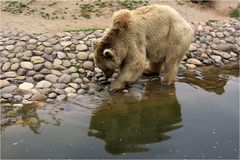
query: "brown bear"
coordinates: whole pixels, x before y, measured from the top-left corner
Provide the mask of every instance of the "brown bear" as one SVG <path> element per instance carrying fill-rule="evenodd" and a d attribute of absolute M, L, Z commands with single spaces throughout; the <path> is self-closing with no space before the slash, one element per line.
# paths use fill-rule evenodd
<path fill-rule="evenodd" d="M 94 59 L 96 64 L 105 74 L 107 78 L 112 75 L 116 69 L 119 69 L 119 75 L 111 85 L 110 91 L 116 91 L 124 88 L 128 85 L 134 82 L 141 76 L 145 68 L 145 73 L 149 74 L 154 73 L 159 73 L 164 64 L 164 77 L 163 84 L 169 85 L 175 81 L 176 74 L 180 63 L 191 42 L 194 33 L 193 30 L 186 20 L 185 20 L 172 8 L 166 5 L 150 5 L 148 6 L 144 6 L 132 11 L 124 9 L 114 13 L 112 20 L 112 25 L 109 31 L 102 38 L 95 42 L 93 42 L 94 50 Z M 150 61 L 146 69 L 146 61 Z"/>

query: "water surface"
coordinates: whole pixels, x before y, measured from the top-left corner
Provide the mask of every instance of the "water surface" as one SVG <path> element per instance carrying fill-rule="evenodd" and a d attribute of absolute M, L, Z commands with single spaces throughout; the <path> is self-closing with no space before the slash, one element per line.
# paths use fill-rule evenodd
<path fill-rule="evenodd" d="M 222 68 L 210 67 L 198 69 L 197 71 L 191 71 L 181 72 L 178 76 L 178 81 L 173 86 L 162 86 L 156 78 L 134 84 L 130 89 L 130 93 L 119 93 L 109 96 L 80 96 L 76 99 L 69 102 L 50 104 L 40 107 L 36 104 L 22 107 L 23 108 L 2 107 L 1 126 L 1 158 L 16 158 L 20 159 L 33 158 L 97 158 L 203 158 L 212 158 L 233 159 L 239 158 L 239 65 Z"/>

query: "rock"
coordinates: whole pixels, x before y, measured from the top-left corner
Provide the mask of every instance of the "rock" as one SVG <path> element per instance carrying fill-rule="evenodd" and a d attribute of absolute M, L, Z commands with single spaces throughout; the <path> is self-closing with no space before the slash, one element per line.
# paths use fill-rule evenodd
<path fill-rule="evenodd" d="M 83 89 L 87 89 L 88 87 L 88 86 L 84 84 L 80 84 L 80 87 Z"/>
<path fill-rule="evenodd" d="M 51 73 L 55 75 L 60 76 L 62 75 L 62 72 L 55 70 L 51 70 Z"/>
<path fill-rule="evenodd" d="M 217 32 L 216 35 L 218 38 L 224 38 L 224 34 L 221 32 Z"/>
<path fill-rule="evenodd" d="M 5 76 L 8 78 L 13 78 L 17 76 L 17 73 L 13 71 L 8 71 L 10 72 L 5 72 L 4 75 Z"/>
<path fill-rule="evenodd" d="M 58 82 L 61 83 L 65 83 L 66 84 L 70 82 L 72 78 L 71 76 L 67 74 L 63 74 L 59 79 Z"/>
<path fill-rule="evenodd" d="M 211 56 L 213 60 L 217 63 L 221 63 L 222 57 L 221 56 L 213 55 Z"/>
<path fill-rule="evenodd" d="M 65 53 L 61 52 L 57 52 L 57 56 L 59 59 L 63 59 L 67 57 L 66 56 Z"/>
<path fill-rule="evenodd" d="M 40 73 L 45 74 L 50 74 L 52 72 L 50 70 L 43 68 L 40 72 Z"/>
<path fill-rule="evenodd" d="M 40 94 L 36 94 L 31 97 L 31 100 L 34 101 L 43 101 L 47 99 L 47 98 L 44 94 L 38 93 Z"/>
<path fill-rule="evenodd" d="M 97 73 L 102 73 L 102 70 L 96 67 L 95 66 L 94 71 Z"/>
<path fill-rule="evenodd" d="M 186 67 L 189 69 L 195 69 L 197 67 L 193 64 L 186 64 Z"/>
<path fill-rule="evenodd" d="M 0 90 L 0 94 L 9 93 L 13 93 L 17 88 L 17 86 L 15 85 L 11 85 L 9 86 L 4 87 Z"/>
<path fill-rule="evenodd" d="M 23 104 L 17 103 L 18 104 L 14 104 L 11 106 L 18 108 L 22 108 L 23 106 Z"/>
<path fill-rule="evenodd" d="M 25 75 L 27 71 L 28 70 L 22 69 L 24 68 L 20 68 L 17 70 L 17 74 L 20 75 Z"/>
<path fill-rule="evenodd" d="M 60 43 L 64 48 L 71 45 L 73 43 L 70 41 L 65 41 Z"/>
<path fill-rule="evenodd" d="M 83 89 L 80 89 L 76 92 L 79 94 L 85 94 L 87 91 Z"/>
<path fill-rule="evenodd" d="M 55 93 L 51 93 L 47 96 L 50 98 L 56 98 L 57 96 L 57 94 Z"/>
<path fill-rule="evenodd" d="M 33 64 L 30 62 L 29 62 L 23 61 L 25 62 L 21 62 L 20 65 L 22 68 L 31 70 L 32 68 L 33 70 Z"/>
<path fill-rule="evenodd" d="M 14 63 L 12 64 L 10 69 L 14 71 L 16 71 L 19 67 L 20 66 L 19 63 Z"/>
<path fill-rule="evenodd" d="M 3 93 L 1 96 L 6 99 L 8 99 L 14 96 L 10 93 Z"/>
<path fill-rule="evenodd" d="M 53 50 L 58 51 L 62 51 L 63 49 L 63 48 L 60 44 L 56 44 L 53 48 Z"/>
<path fill-rule="evenodd" d="M 0 80 L 0 88 L 3 88 L 9 86 L 11 84 L 6 80 Z"/>
<path fill-rule="evenodd" d="M 53 74 L 50 74 L 46 76 L 45 79 L 46 80 L 50 82 L 55 83 L 58 81 L 58 77 L 57 76 Z"/>
<path fill-rule="evenodd" d="M 31 83 L 25 82 L 21 84 L 20 83 L 19 88 L 20 90 L 29 91 L 35 86 Z"/>
<path fill-rule="evenodd" d="M 30 39 L 28 42 L 28 43 L 33 44 L 37 43 L 37 40 L 33 39 Z"/>
<path fill-rule="evenodd" d="M 236 53 L 232 52 L 230 52 L 230 54 L 232 57 L 236 57 L 238 55 Z"/>
<path fill-rule="evenodd" d="M 37 48 L 37 45 L 33 44 L 27 44 L 26 46 L 28 50 L 33 50 Z"/>
<path fill-rule="evenodd" d="M 73 98 L 77 96 L 77 94 L 75 93 L 68 93 L 67 96 L 69 98 Z"/>
<path fill-rule="evenodd" d="M 54 86 L 52 87 L 60 89 L 66 88 L 67 85 L 65 84 L 60 83 L 56 83 L 52 85 Z"/>
<path fill-rule="evenodd" d="M 96 93 L 96 90 L 94 88 L 90 88 L 88 91 L 88 95 L 89 93 L 91 95 Z"/>
<path fill-rule="evenodd" d="M 47 40 L 48 38 L 43 35 L 40 35 L 38 38 L 39 43 L 40 42 L 43 42 Z"/>
<path fill-rule="evenodd" d="M 225 52 L 220 52 L 220 54 L 223 58 L 227 59 L 231 58 L 231 55 L 229 53 Z"/>
<path fill-rule="evenodd" d="M 6 71 L 9 70 L 10 66 L 11 68 L 11 63 L 9 62 L 5 62 L 7 63 L 4 63 L 2 67 L 2 71 Z"/>
<path fill-rule="evenodd" d="M 187 60 L 187 64 L 188 63 L 196 65 L 202 65 L 202 62 L 197 59 L 193 58 L 191 58 Z"/>
<path fill-rule="evenodd" d="M 14 45 L 7 45 L 5 48 L 6 50 L 11 51 L 15 48 Z"/>
<path fill-rule="evenodd" d="M 33 79 L 36 81 L 40 81 L 45 79 L 45 75 L 41 74 L 37 74 L 33 76 Z"/>
<path fill-rule="evenodd" d="M 192 51 L 190 52 L 195 51 L 198 49 L 192 44 L 191 44 L 188 49 L 188 51 Z"/>
<path fill-rule="evenodd" d="M 80 52 L 77 54 L 77 58 L 80 60 L 84 61 L 88 59 L 88 54 L 85 52 Z"/>
<path fill-rule="evenodd" d="M 43 69 L 44 65 L 42 64 L 38 64 L 34 65 L 34 71 L 38 71 L 37 72 Z"/>
<path fill-rule="evenodd" d="M 94 68 L 93 62 L 89 61 L 85 61 L 82 66 L 84 67 L 82 68 L 89 70 L 93 70 Z"/>
<path fill-rule="evenodd" d="M 54 66 L 57 66 L 62 65 L 63 61 L 62 63 L 62 60 L 58 59 L 55 59 L 53 63 Z"/>
<path fill-rule="evenodd" d="M 44 66 L 48 69 L 52 69 L 53 68 L 53 64 L 51 62 L 47 61 L 45 63 L 44 61 Z"/>
<path fill-rule="evenodd" d="M 53 49 L 49 47 L 46 47 L 44 50 L 45 53 L 50 54 L 52 53 Z"/>
<path fill-rule="evenodd" d="M 75 89 L 71 87 L 67 87 L 63 90 L 67 93 L 76 93 L 76 89 Z"/>
<path fill-rule="evenodd" d="M 27 50 L 27 52 L 26 50 L 23 54 L 23 56 L 28 57 L 32 57 L 32 51 Z"/>
<path fill-rule="evenodd" d="M 83 44 L 80 44 L 76 46 L 76 49 L 79 51 L 86 51 L 88 49 L 87 45 Z"/>
<path fill-rule="evenodd" d="M 54 45 L 58 43 L 58 40 L 54 38 L 50 38 L 52 39 L 49 39 L 46 41 L 53 45 Z"/>
<path fill-rule="evenodd" d="M 80 86 L 76 83 L 69 83 L 69 86 L 73 87 L 74 89 L 78 89 L 79 87 Z"/>
<path fill-rule="evenodd" d="M 76 55 L 72 53 L 67 53 L 67 56 L 71 59 L 75 59 L 76 57 Z"/>
<path fill-rule="evenodd" d="M 44 62 L 44 58 L 43 58 L 39 56 L 34 56 L 32 57 L 31 58 L 31 62 L 35 64 L 42 63 Z"/>
<path fill-rule="evenodd" d="M 65 67 L 70 67 L 72 65 L 70 61 L 68 60 L 63 60 L 63 64 L 61 64 Z"/>
<path fill-rule="evenodd" d="M 61 101 L 65 99 L 66 99 L 66 95 L 61 94 L 63 95 L 58 95 L 56 98 L 56 100 Z"/>
<path fill-rule="evenodd" d="M 44 80 L 41 81 L 37 83 L 36 88 L 48 88 L 53 84 L 51 82 Z"/>

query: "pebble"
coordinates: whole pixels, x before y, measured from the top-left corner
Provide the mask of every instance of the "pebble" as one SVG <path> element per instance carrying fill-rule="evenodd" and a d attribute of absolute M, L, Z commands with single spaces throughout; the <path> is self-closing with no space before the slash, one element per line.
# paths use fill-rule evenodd
<path fill-rule="evenodd" d="M 89 61 L 85 61 L 82 66 L 83 66 L 83 69 L 91 70 L 95 69 L 94 68 L 93 62 Z"/>
<path fill-rule="evenodd" d="M 65 95 L 58 95 L 56 98 L 56 100 L 61 101 L 65 99 L 66 99 L 67 96 Z"/>
<path fill-rule="evenodd" d="M 43 58 L 39 56 L 34 56 L 32 57 L 31 58 L 31 62 L 35 64 L 42 63 L 44 62 L 44 58 Z"/>
<path fill-rule="evenodd" d="M 43 94 L 40 93 L 36 94 L 31 97 L 31 101 L 43 101 L 47 99 L 47 97 Z"/>
<path fill-rule="evenodd" d="M 12 64 L 10 69 L 13 71 L 16 71 L 19 67 L 20 66 L 19 63 L 14 63 Z"/>
<path fill-rule="evenodd" d="M 11 63 L 9 62 L 5 62 L 7 63 L 4 63 L 2 67 L 2 71 L 6 71 L 9 70 L 10 66 L 11 68 Z"/>
<path fill-rule="evenodd" d="M 67 87 L 63 90 L 67 93 L 76 93 L 76 89 L 75 89 L 71 87 Z"/>
<path fill-rule="evenodd" d="M 87 45 L 83 44 L 80 44 L 76 46 L 76 49 L 79 51 L 86 51 L 88 49 Z"/>
<path fill-rule="evenodd" d="M 15 85 L 11 85 L 9 86 L 8 86 L 1 88 L 0 92 L 1 94 L 8 93 L 13 93 L 18 87 Z"/>
<path fill-rule="evenodd" d="M 50 82 L 55 83 L 58 81 L 58 77 L 57 76 L 53 74 L 48 74 L 50 75 L 46 75 L 45 80 L 46 80 Z"/>
<path fill-rule="evenodd" d="M 65 83 L 66 84 L 70 82 L 72 78 L 71 76 L 67 74 L 63 74 L 59 79 L 58 82 L 61 83 Z"/>
<path fill-rule="evenodd" d="M 36 88 L 48 88 L 53 84 L 51 82 L 44 80 L 41 81 L 37 83 Z"/>
<path fill-rule="evenodd" d="M 32 83 L 25 82 L 19 85 L 19 89 L 26 91 L 30 91 L 34 86 Z"/>
<path fill-rule="evenodd" d="M 193 58 L 191 58 L 187 60 L 187 64 L 188 63 L 196 65 L 203 65 L 202 62 L 197 59 Z"/>
<path fill-rule="evenodd" d="M 222 57 L 221 56 L 213 55 L 212 54 L 212 59 L 217 63 L 221 63 Z"/>
<path fill-rule="evenodd" d="M 22 68 L 31 70 L 32 68 L 33 70 L 33 64 L 30 62 L 21 62 L 20 65 Z"/>
<path fill-rule="evenodd" d="M 13 78 L 17 76 L 17 73 L 13 71 L 8 71 L 10 72 L 5 72 L 4 75 L 5 76 L 8 78 Z"/>
<path fill-rule="evenodd" d="M 9 86 L 11 84 L 6 80 L 0 80 L 0 88 L 3 88 Z"/>
<path fill-rule="evenodd" d="M 80 60 L 84 61 L 88 59 L 88 54 L 85 52 L 80 52 L 77 54 L 77 58 Z"/>

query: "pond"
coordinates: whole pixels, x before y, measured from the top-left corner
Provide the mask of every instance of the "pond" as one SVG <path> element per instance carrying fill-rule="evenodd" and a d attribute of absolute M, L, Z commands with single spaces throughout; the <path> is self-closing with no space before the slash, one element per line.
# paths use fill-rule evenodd
<path fill-rule="evenodd" d="M 169 158 L 173 159 L 180 158 L 205 158 L 210 159 L 214 158 L 231 159 L 239 158 L 239 64 L 235 65 L 222 68 L 216 67 L 199 68 L 195 71 L 187 71 L 179 73 L 177 82 L 171 86 L 162 86 L 157 78 L 153 77 L 139 82 L 135 84 L 129 89 L 129 93 L 119 93 L 111 95 L 82 95 L 71 101 L 59 103 L 42 105 L 41 103 L 26 106 L 18 108 L 8 107 L 1 107 L 1 158 L 11 159 L 44 158 L 54 159 L 61 158 L 68 159 L 81 158 L 88 159 L 93 158 L 97 159 L 104 158 L 135 158 L 139 159 L 148 158 Z"/>

